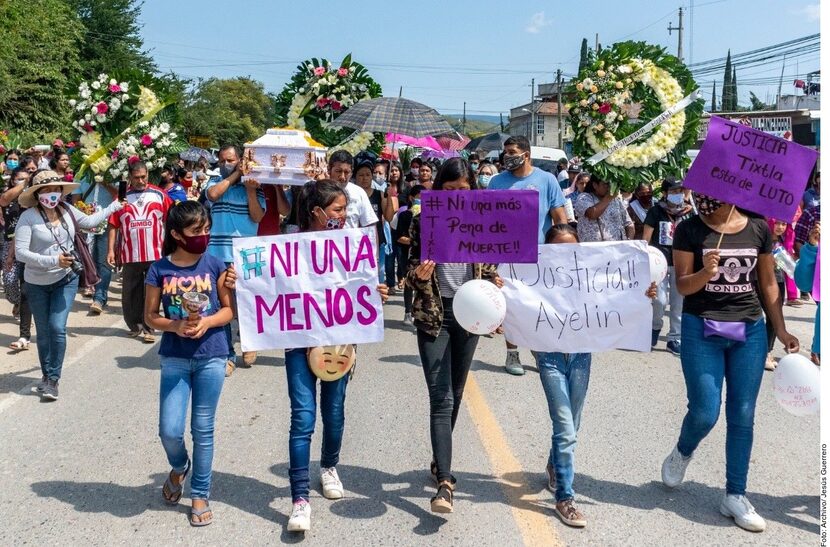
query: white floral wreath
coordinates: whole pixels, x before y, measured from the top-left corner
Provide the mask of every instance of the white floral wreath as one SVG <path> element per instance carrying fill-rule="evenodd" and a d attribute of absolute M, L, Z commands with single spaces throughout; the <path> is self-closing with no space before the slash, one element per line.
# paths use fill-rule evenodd
<path fill-rule="evenodd" d="M 609 72 L 618 72 L 611 80 L 616 80 L 613 84 L 613 88 L 618 91 L 608 97 L 612 110 L 606 114 L 605 123 L 592 125 L 587 117 L 581 122 L 586 128 L 586 141 L 597 154 L 614 145 L 617 141 L 612 132 L 619 124 L 615 122 L 621 118 L 631 96 L 630 89 L 637 81 L 651 88 L 656 96 L 662 109 L 667 110 L 683 99 L 683 92 L 677 80 L 667 71 L 655 65 L 652 61 L 636 58 L 617 67 L 608 67 Z M 606 163 L 624 168 L 645 167 L 665 158 L 678 144 L 683 134 L 686 121 L 685 113 L 680 111 L 664 123 L 660 125 L 648 139 L 641 143 L 627 145 L 615 151 L 605 159 Z M 589 77 L 576 85 L 578 90 L 589 90 L 596 95 L 598 90 L 596 84 Z M 583 99 L 578 105 L 584 108 L 589 107 L 596 111 L 600 108 L 599 102 Z M 599 70 L 596 75 L 603 80 L 602 84 L 607 84 L 609 80 L 605 71 Z"/>

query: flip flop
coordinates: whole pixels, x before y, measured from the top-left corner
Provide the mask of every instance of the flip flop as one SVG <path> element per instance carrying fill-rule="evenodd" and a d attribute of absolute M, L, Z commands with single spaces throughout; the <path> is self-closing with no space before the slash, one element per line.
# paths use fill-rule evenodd
<path fill-rule="evenodd" d="M 187 475 L 191 467 L 191 461 L 188 459 L 184 472 L 181 475 L 181 481 L 178 486 L 173 486 L 172 478 L 174 471 L 171 470 L 166 481 L 165 482 L 162 489 L 162 496 L 166 504 L 172 506 L 178 504 L 178 503 L 182 496 L 184 483 Z"/>
<path fill-rule="evenodd" d="M 205 499 L 205 506 L 202 510 L 197 510 L 191 507 L 191 513 L 190 522 L 191 526 L 198 527 L 206 526 L 212 523 L 213 519 L 213 515 L 209 503 L 209 501 Z M 207 519 L 203 520 L 200 518 L 207 513 L 209 513 L 209 517 Z M 195 520 L 194 517 L 198 518 L 200 520 Z"/>
<path fill-rule="evenodd" d="M 30 342 L 22 338 L 21 338 L 16 341 L 11 343 L 9 346 L 10 349 L 17 351 L 21 351 L 28 350 Z"/>

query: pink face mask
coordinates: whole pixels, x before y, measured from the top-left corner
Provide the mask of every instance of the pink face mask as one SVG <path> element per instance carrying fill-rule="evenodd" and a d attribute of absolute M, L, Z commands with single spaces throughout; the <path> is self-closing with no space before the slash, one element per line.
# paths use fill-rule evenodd
<path fill-rule="evenodd" d="M 38 196 L 38 200 L 41 205 L 46 208 L 50 209 L 54 209 L 58 204 L 62 196 L 62 192 L 58 191 L 59 192 L 41 192 Z"/>

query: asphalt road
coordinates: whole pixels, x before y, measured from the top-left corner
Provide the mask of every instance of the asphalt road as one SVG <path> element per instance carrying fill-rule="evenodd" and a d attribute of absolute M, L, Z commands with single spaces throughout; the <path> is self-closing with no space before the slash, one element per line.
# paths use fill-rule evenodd
<path fill-rule="evenodd" d="M 348 390 L 346 432 L 338 470 L 347 492 L 343 501 L 323 500 L 317 479 L 321 424 L 312 447 L 312 531 L 302 536 L 284 531 L 291 505 L 287 475 L 289 410 L 281 351 L 262 354 L 253 369 L 240 369 L 226 382 L 218 412 L 212 498 L 214 525 L 194 530 L 188 524 L 188 488 L 178 508 L 170 509 L 161 502 L 161 486 L 169 468 L 157 436 L 158 348 L 127 337 L 120 315 L 118 283 L 113 282 L 111 308 L 99 318 L 87 315 L 87 301 L 78 296 L 70 322 L 69 350 L 58 403 L 42 403 L 29 390 L 40 375 L 35 348 L 15 354 L 0 349 L 0 545 L 49 544 L 74 545 L 256 545 L 280 543 L 383 545 L 804 545 L 818 542 L 819 417 L 798 418 L 785 413 L 772 398 L 771 375 L 766 373 L 758 405 L 748 496 L 768 524 L 765 534 L 746 533 L 717 512 L 724 481 L 724 418 L 699 448 L 681 487 L 668 491 L 660 481 L 660 465 L 678 434 L 686 402 L 679 360 L 662 350 L 651 353 L 613 352 L 596 355 L 576 453 L 576 500 L 590 522 L 585 530 L 566 529 L 552 513 L 552 496 L 544 488 L 544 469 L 550 444 L 551 427 L 541 385 L 529 351 L 521 354 L 529 373 L 518 378 L 503 371 L 504 350 L 501 338 L 481 339 L 454 438 L 454 473 L 459 481 L 454 514 L 441 516 L 430 513 L 428 402 L 413 331 L 402 324 L 402 300 L 394 296 L 386 307 L 386 341 L 361 347 L 358 371 Z M 815 306 L 784 309 L 790 329 L 809 347 Z M 0 301 L 0 348 L 18 337 L 6 300 Z"/>

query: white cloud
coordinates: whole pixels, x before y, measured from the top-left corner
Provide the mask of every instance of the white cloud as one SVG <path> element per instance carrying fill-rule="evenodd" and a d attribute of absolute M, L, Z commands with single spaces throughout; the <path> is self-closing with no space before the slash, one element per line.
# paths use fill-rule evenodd
<path fill-rule="evenodd" d="M 525 30 L 529 33 L 538 33 L 545 27 L 551 25 L 553 21 L 545 17 L 545 12 L 544 11 L 533 14 L 528 25 Z"/>
<path fill-rule="evenodd" d="M 809 21 L 813 22 L 815 21 L 819 21 L 820 17 L 820 7 L 819 3 L 805 5 L 794 12 L 803 16 Z"/>

